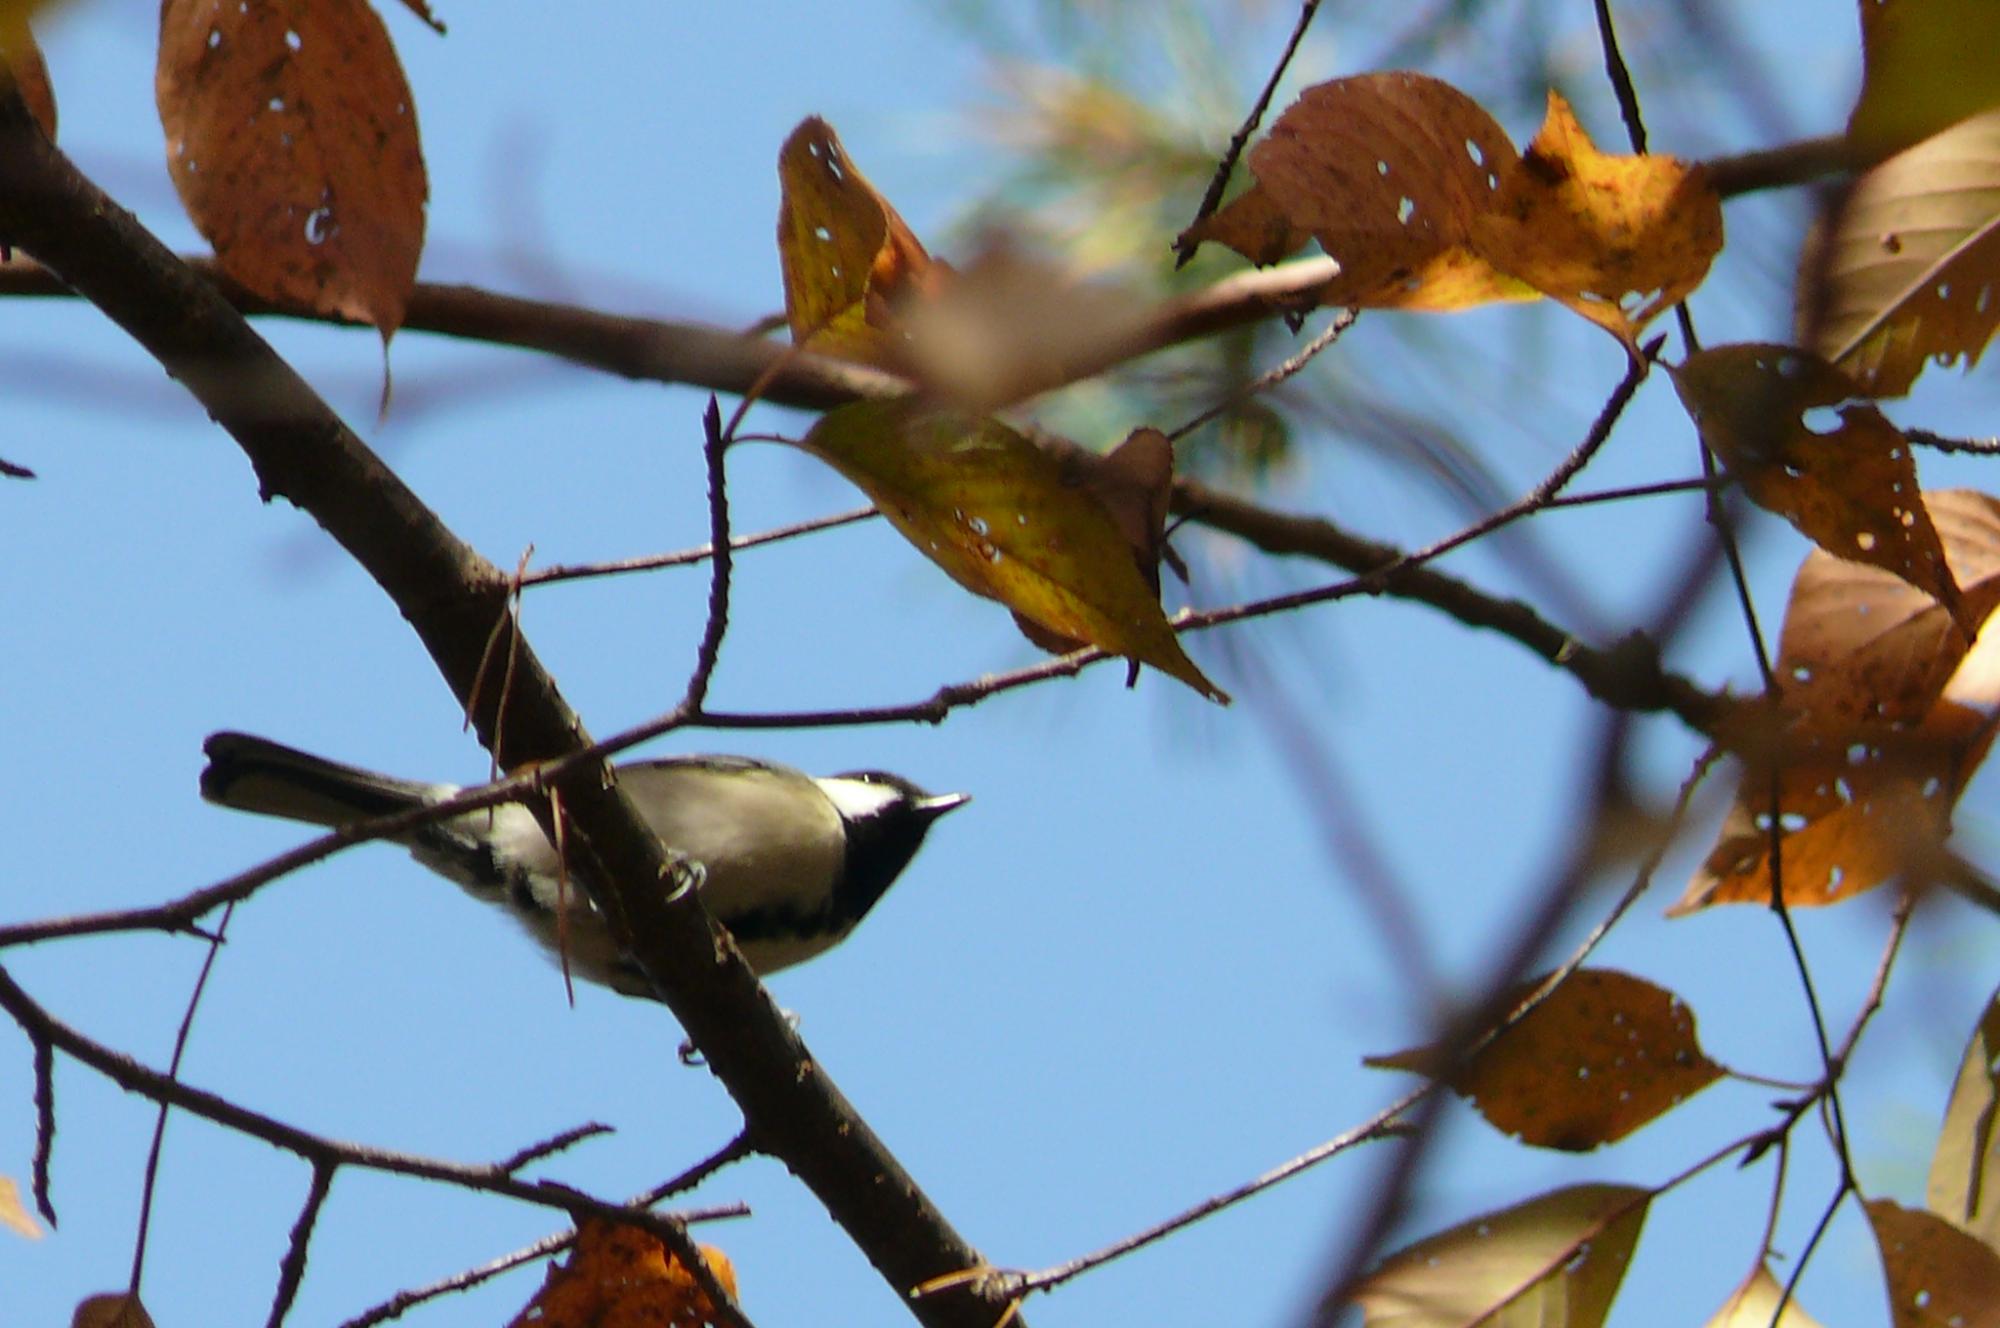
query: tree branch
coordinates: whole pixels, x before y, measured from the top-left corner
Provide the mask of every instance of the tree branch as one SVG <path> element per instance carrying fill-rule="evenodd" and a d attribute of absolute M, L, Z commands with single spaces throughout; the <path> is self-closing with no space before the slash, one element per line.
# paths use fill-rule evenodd
<path fill-rule="evenodd" d="M 414 628 L 502 769 L 574 758 L 548 774 L 565 810 L 565 844 L 577 876 L 743 1110 L 758 1146 L 780 1157 L 821 1199 L 899 1295 L 922 1281 L 979 1262 L 811 1058 L 693 891 L 669 890 L 675 867 L 590 747 L 586 730 L 510 617 L 508 578 L 450 532 L 214 290 L 74 168 L 11 92 L 0 96 L 0 236 L 28 252 L 123 327 L 185 385 L 249 456 L 266 499 L 283 496 L 313 516 L 376 579 Z M 914 1305 L 918 1318 L 939 1328 L 990 1328 L 993 1311 L 970 1293 Z M 510 688 L 474 690 L 483 650 L 497 622 L 518 640 Z"/>

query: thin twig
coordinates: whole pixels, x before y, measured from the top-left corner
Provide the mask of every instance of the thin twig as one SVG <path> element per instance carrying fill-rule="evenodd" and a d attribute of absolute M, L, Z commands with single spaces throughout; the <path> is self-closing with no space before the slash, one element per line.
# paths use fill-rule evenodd
<path fill-rule="evenodd" d="M 707 477 L 707 496 L 710 525 L 711 575 L 706 619 L 698 648 L 695 667 L 688 681 L 682 704 L 688 711 L 699 711 L 705 701 L 728 624 L 733 558 L 730 542 L 730 524 L 725 467 L 725 456 L 729 439 L 722 429 L 719 401 L 711 394 L 703 419 L 704 440 L 703 455 Z"/>
<path fill-rule="evenodd" d="M 160 1103 L 143 1173 L 142 1191 L 128 1291 L 134 1299 L 139 1297 L 157 1174 L 169 1111 L 167 1104 Z M 178 1079 L 195 1015 L 227 931 L 235 905 L 233 901 L 227 906 L 210 942 L 179 1024 L 167 1072 L 170 1077 Z"/>
<path fill-rule="evenodd" d="M 707 561 L 715 551 L 710 543 L 671 553 L 588 564 L 559 564 L 526 574 L 520 581 L 524 588 L 566 581 L 670 568 Z M 732 537 L 729 546 L 733 552 L 784 541 L 870 519 L 880 515 L 873 505 L 777 527 L 751 535 Z"/>
<path fill-rule="evenodd" d="M 1910 442 L 1946 453 L 1962 453 L 1978 455 L 2000 455 L 2000 438 L 1972 439 L 1957 439 L 1937 434 L 1928 430 L 1911 428 L 1903 431 Z"/>
<path fill-rule="evenodd" d="M 291 1231 L 285 1254 L 281 1262 L 279 1278 L 266 1328 L 280 1328 L 294 1302 L 306 1268 L 308 1246 L 337 1167 L 331 1162 L 314 1162 L 308 1194 Z"/>
<path fill-rule="evenodd" d="M 515 1268 L 572 1247 L 577 1237 L 573 1227 L 544 1237 L 530 1245 L 428 1285 L 403 1291 L 342 1324 L 338 1328 L 368 1328 L 398 1317 L 411 1308 L 426 1301 L 474 1287 Z M 691 1189 L 724 1167 L 752 1154 L 747 1133 L 739 1133 L 725 1147 L 669 1180 L 630 1200 L 633 1205 L 648 1207 L 676 1193 Z M 690 1224 L 717 1216 L 733 1216 L 748 1213 L 740 1204 L 681 1215 Z"/>
<path fill-rule="evenodd" d="M 1342 310 L 1325 328 L 1296 353 L 1214 406 L 1197 415 L 1166 435 L 1171 442 L 1177 442 L 1211 420 L 1296 375 L 1316 357 L 1335 343 L 1357 320 L 1360 311 L 1356 307 Z"/>
<path fill-rule="evenodd" d="M 586 1139 L 613 1133 L 613 1127 L 602 1123 L 590 1122 L 566 1130 L 546 1140 L 528 1146 L 495 1165 L 502 1171 L 512 1174 L 537 1161 L 565 1150 Z"/>
<path fill-rule="evenodd" d="M 53 1049 L 47 1041 L 35 1040 L 33 1046 L 34 1104 L 37 1118 L 36 1141 L 31 1166 L 32 1186 L 38 1209 L 53 1229 L 59 1224 L 53 1204 L 50 1174 L 56 1126 L 53 1083 Z"/>
<path fill-rule="evenodd" d="M 1609 0 L 1594 0 L 1596 21 L 1608 79 L 1611 83 L 1634 153 L 1644 155 L 1647 151 L 1647 135 L 1637 93 L 1617 40 Z"/>
<path fill-rule="evenodd" d="M 1191 230 L 1215 212 L 1236 165 L 1251 136 L 1259 126 L 1281 81 L 1318 9 L 1320 0 L 1303 0 L 1301 11 L 1283 51 L 1251 109 L 1229 141 L 1193 218 L 1186 229 Z M 1184 230 L 1183 237 L 1175 242 L 1176 268 L 1183 267 L 1190 261 L 1198 244 L 1186 240 Z"/>

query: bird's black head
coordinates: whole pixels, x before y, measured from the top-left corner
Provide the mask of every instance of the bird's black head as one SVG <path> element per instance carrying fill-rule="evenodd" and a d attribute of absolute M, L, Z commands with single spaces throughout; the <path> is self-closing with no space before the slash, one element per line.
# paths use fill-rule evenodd
<path fill-rule="evenodd" d="M 908 865 L 920 847 L 931 825 L 940 817 L 970 800 L 966 794 L 933 795 L 900 776 L 878 771 L 858 771 L 816 781 L 842 815 L 846 833 L 845 870 L 833 902 L 834 914 L 849 928 L 861 920 Z"/>

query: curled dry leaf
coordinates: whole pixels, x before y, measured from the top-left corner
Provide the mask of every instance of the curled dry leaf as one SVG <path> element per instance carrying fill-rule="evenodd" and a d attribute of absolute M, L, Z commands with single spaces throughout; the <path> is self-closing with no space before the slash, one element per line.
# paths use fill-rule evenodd
<path fill-rule="evenodd" d="M 1720 1078 L 1726 1072 L 1707 1058 L 1697 1043 L 1693 1013 L 1672 993 L 1642 979 L 1614 970 L 1584 969 L 1573 974 L 1517 1022 L 1450 1075 L 1450 1087 L 1473 1102 L 1489 1123 L 1529 1145 L 1584 1152 L 1624 1137 Z M 1446 1049 L 1431 1046 L 1368 1059 L 1369 1066 L 1412 1070 L 1434 1078 L 1449 1070 L 1438 1063 Z M 1521 984 L 1509 1004 L 1515 1008 L 1545 982 L 1546 976 Z"/>
<path fill-rule="evenodd" d="M 600 1328 L 614 1324 L 642 1324 L 662 1328 L 696 1328 L 714 1321 L 715 1308 L 689 1271 L 652 1234 L 641 1228 L 589 1217 L 580 1224 L 572 1255 L 566 1263 L 550 1265 L 543 1288 L 511 1323 L 512 1328 Z M 701 1255 L 732 1298 L 737 1294 L 734 1270 L 720 1250 L 703 1244 Z"/>
<path fill-rule="evenodd" d="M 385 28 L 366 0 L 266 0 L 250 5 L 219 0 L 164 0 L 155 91 L 168 145 L 168 166 L 184 204 L 228 276 L 264 298 L 374 324 L 387 339 L 402 323 L 423 245 L 427 185 L 412 97 Z"/>
<path fill-rule="evenodd" d="M 1995 990 L 1968 1040 L 1935 1149 L 1925 1193 L 1929 1209 L 1992 1248 L 2000 1249 L 2000 1068 L 2000 990 Z"/>
<path fill-rule="evenodd" d="M 1082 642 L 1160 669 L 1220 703 L 1229 700 L 1187 657 L 1159 605 L 1157 569 L 1146 575 L 1130 531 L 1143 535 L 1158 501 L 1145 496 L 1137 476 L 1158 467 L 1159 445 L 1141 437 L 1127 462 L 1122 461 L 1088 482 L 1024 437 L 994 420 L 911 398 L 849 404 L 825 415 L 800 443 L 860 487 L 907 539 L 969 591 L 1001 602 L 1044 634 L 1032 638 L 1070 647 Z"/>
<path fill-rule="evenodd" d="M 1782 1285 L 1772 1276 L 1767 1266 L 1761 1263 L 1707 1324 L 1704 1328 L 1821 1328 L 1818 1322 L 1805 1312 L 1795 1299 L 1785 1299 Z"/>
<path fill-rule="evenodd" d="M 1180 237 L 1181 248 L 1215 239 L 1258 263 L 1274 262 L 1314 237 L 1342 270 L 1321 296 L 1324 304 L 1442 311 L 1547 294 L 1606 328 L 1634 351 L 1642 326 L 1698 286 L 1722 240 L 1720 202 L 1701 171 L 1666 157 L 1619 157 L 1598 153 L 1561 96 L 1550 93 L 1547 120 L 1525 154 L 1519 154 L 1487 111 L 1448 84 L 1417 74 L 1394 71 L 1338 80 L 1308 89 L 1248 156 L 1255 183 L 1248 192 Z"/>
<path fill-rule="evenodd" d="M 904 368 L 903 337 L 894 325 L 893 306 L 909 292 L 933 289 L 949 278 L 950 268 L 933 260 L 901 217 L 852 164 L 832 127 L 815 116 L 800 122 L 781 149 L 778 168 L 781 187 L 778 237 L 787 319 L 795 345 L 895 370 Z"/>
<path fill-rule="evenodd" d="M 1893 1326 L 1903 1328 L 2000 1328 L 2000 1255 L 1932 1213 L 1906 1209 L 1888 1200 L 1870 1200 L 1864 1206 L 1882 1258 Z"/>
<path fill-rule="evenodd" d="M 1873 160 L 1922 140 L 1974 114 L 2000 104 L 2000 65 L 1992 56 L 2000 47 L 2000 7 L 1987 0 L 1865 0 L 1859 5 L 1864 66 L 1863 86 L 1847 128 L 1848 142 L 1861 160 Z"/>
<path fill-rule="evenodd" d="M 1704 442 L 1719 456 L 1755 503 L 1783 516 L 1828 553 L 1886 569 L 1956 612 L 1969 641 L 1978 621 L 1963 616 L 1959 590 L 1921 496 L 1909 440 L 1871 405 L 1851 401 L 1855 387 L 1841 372 L 1809 353 L 1778 345 L 1740 344 L 1699 352 L 1668 371 Z M 1838 406 L 1838 424 L 1815 430 L 1810 413 Z"/>
<path fill-rule="evenodd" d="M 1365 1323 L 1373 1328 L 1463 1328 L 1475 1324 L 1547 1324 L 1575 1328 L 1596 1328 L 1604 1323 L 1642 1229 L 1652 1191 L 1627 1186 L 1590 1184 L 1557 1190 L 1460 1225 L 1395 1253 L 1356 1287 L 1352 1299 L 1363 1307 Z"/>
<path fill-rule="evenodd" d="M 1949 831 L 1951 808 L 1992 741 L 1994 715 L 2000 712 L 2000 632 L 1982 630 L 1970 651 L 1960 628 L 1936 600 L 1882 569 L 1842 559 L 1815 548 L 1794 579 L 1776 663 L 1778 705 L 1746 701 L 1716 735 L 1746 758 L 1743 781 L 1715 845 L 1671 913 L 1682 914 L 1716 903 L 1770 901 L 1771 789 L 1776 780 L 1784 899 L 1793 906 L 1830 904 L 1882 884 L 1932 852 Z M 2000 600 L 2000 502 L 1980 493 L 1951 489 L 1923 495 L 1963 598 L 1964 618 L 1984 623 Z"/>
<path fill-rule="evenodd" d="M 1854 378 L 1858 393 L 1873 397 L 1904 395 L 1928 362 L 1975 364 L 2000 322 L 2000 110 L 1992 110 L 1963 121 L 1885 161 L 1834 196 L 1802 258 L 1798 323 L 1800 340 Z M 2000 70 L 1984 47 L 1981 62 Z"/>
<path fill-rule="evenodd" d="M 29 27 L 25 12 L 11 12 L 0 8 L 0 77 L 10 77 L 46 137 L 55 140 L 57 129 L 57 113 L 53 89 L 43 57 Z"/>

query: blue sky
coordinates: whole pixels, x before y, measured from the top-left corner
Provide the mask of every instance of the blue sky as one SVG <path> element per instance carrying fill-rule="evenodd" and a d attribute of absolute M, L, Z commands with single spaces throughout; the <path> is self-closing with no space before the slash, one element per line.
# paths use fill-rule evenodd
<path fill-rule="evenodd" d="M 824 1065 L 961 1230 L 999 1264 L 1038 1268 L 1101 1245 L 1293 1156 L 1365 1117 L 1404 1085 L 1357 1060 L 1423 1038 L 1423 1016 L 1328 842 L 1327 797 L 1380 848 L 1448 972 L 1470 983 L 1576 829 L 1596 715 L 1570 682 L 1502 639 L 1384 599 L 1245 628 L 1271 672 L 1246 678 L 1216 640 L 1189 647 L 1240 702 L 1224 713 L 1156 674 L 1128 693 L 1116 667 L 988 701 L 935 727 L 679 735 L 647 751 L 740 750 L 823 772 L 866 765 L 973 795 L 852 942 L 772 984 Z M 486 767 L 430 664 L 385 597 L 297 510 L 259 504 L 248 463 L 151 362 L 83 306 L 20 302 L 0 322 L 1 454 L 42 477 L 0 487 L 8 648 L 0 656 L 8 919 L 131 905 L 187 891 L 299 842 L 301 832 L 207 807 L 194 792 L 202 736 L 233 727 L 408 775 L 474 781 Z M 556 29 L 542 12 L 447 4 L 448 38 L 388 13 L 418 99 L 433 194 L 425 275 L 625 311 L 745 325 L 778 307 L 776 148 L 800 117 L 820 113 L 922 236 L 935 237 L 1008 166 L 966 113 L 995 103 L 978 50 L 926 6 L 867 0 L 851 6 L 626 5 Z M 642 1189 L 726 1141 L 737 1118 L 712 1079 L 673 1060 L 679 1030 L 654 1006 L 562 985 L 511 928 L 386 847 L 316 866 L 240 910 L 193 1038 L 186 1078 L 328 1135 L 481 1162 L 588 1119 L 617 1127 L 544 1171 L 608 1195 Z M 500 565 L 629 556 L 702 542 L 699 393 L 612 380 L 524 354 L 405 334 L 393 345 L 397 406 L 375 424 L 380 352 L 368 334 L 267 322 L 263 330 L 462 536 Z M 999 609 L 968 599 L 878 522 L 741 558 L 714 705 L 769 710 L 897 703 L 1033 657 Z M 1369 1196 L 1383 1159 L 1362 1152 L 1030 1306 L 1032 1323 L 1295 1321 Z M 307 1174 L 295 1160 L 179 1115 L 170 1123 L 144 1296 L 160 1324 L 261 1322 Z M 1987 921 L 1944 901 L 1917 933 L 1849 1099 L 1865 1186 L 1913 1202 L 1957 1049 L 1987 987 L 1996 949 Z M 1601 955 L 1685 995 L 1716 1058 L 1770 1075 L 1813 1073 L 1800 998 L 1772 923 L 1749 908 L 1661 921 L 1721 808 L 1713 799 L 1647 902 Z M 58 1066 L 57 1234 L 32 1245 L 0 1234 L 0 1295 L 21 1324 L 61 1323 L 80 1296 L 124 1283 L 151 1110 L 67 1062 Z M 1623 366 L 1612 340 L 1559 311 L 1499 309 L 1454 320 L 1456 423 L 1511 493 L 1526 490 L 1578 440 Z M 558 1225 L 548 1213 L 348 1171 L 334 1185 L 293 1322 L 318 1325 L 526 1243 Z M 708 584 L 698 570 L 551 589 L 528 600 L 526 629 L 595 733 L 608 734 L 670 706 L 692 661 Z M 173 245 L 196 244 L 165 179 L 151 98 L 152 4 L 78 0 L 46 32 L 68 150 Z M 733 1257 L 757 1323 L 895 1321 L 896 1299 L 781 1167 L 760 1161 L 725 1172 L 695 1202 L 748 1201 L 756 1216 L 703 1232 Z M 1455 1109 L 1412 1235 L 1562 1182 L 1661 1179 L 1759 1120 L 1766 1091 L 1725 1084 L 1625 1144 L 1582 1159 L 1519 1150 Z M 192 943 L 137 936 L 10 953 L 7 966 L 60 1017 L 150 1063 L 163 1063 L 200 954 Z M 1767 1172 L 1719 1172 L 1656 1206 L 1615 1323 L 1699 1323 L 1743 1274 L 1762 1224 Z M 1546 517 L 1537 538 L 1614 629 L 1655 598 L 1699 512 L 1678 501 Z M 1337 437 L 1309 434 L 1270 500 L 1412 546 L 1453 530 L 1463 515 Z M 1785 54 L 1778 96 L 1802 133 L 1836 129 L 1858 79 L 1849 4 L 1762 6 L 1748 40 Z M 1732 248 L 1694 307 L 1709 342 L 1783 335 L 1783 233 L 1756 229 L 1790 203 L 1731 205 Z M 731 458 L 735 523 L 746 531 L 855 504 L 843 481 L 787 449 L 753 446 Z M 1645 387 L 1589 488 L 1689 474 L 1694 440 L 1664 379 Z M 1846 1013 L 1867 984 L 1886 909 L 1867 903 L 1800 921 L 1828 1007 Z M 1849 1208 L 1805 1281 L 1805 1304 L 1829 1323 L 1880 1322 L 1871 1243 Z M 1646 86 L 1701 153 L 1770 141 L 1714 86 Z M 1675 662 L 1711 686 L 1755 680 L 1740 626 L 1714 597 Z M 0 1173 L 25 1178 L 33 1135 L 26 1042 L 0 1032 Z M 1234 588 L 1335 579 L 1310 567 L 1260 573 L 1241 545 L 1197 538 L 1196 603 L 1225 603 Z M 1376 314 L 1334 352 L 1427 405 L 1440 391 Z M 1894 413 L 1948 432 L 1990 432 L 1991 393 L 1977 374 Z M 1356 71 L 1379 45 L 1329 6 L 1302 61 L 1315 78 Z M 1749 551 L 1771 630 L 1803 542 L 1761 519 Z M 533 1273 L 415 1313 L 410 1322 L 490 1323 L 526 1302 Z M 1652 798 L 1670 793 L 1697 748 L 1682 729 L 1648 720 L 1640 760 Z M 1801 1156 L 1780 1245 L 1796 1252 L 1833 1181 L 1824 1156 Z M 1279 45 L 1287 5 L 1240 20 L 1241 78 L 1252 86 Z M 1542 5 L 1570 73 L 1593 77 L 1587 7 Z M 1537 595 L 1506 560 L 1476 549 L 1446 565 L 1493 589 Z M 1337 791 L 1303 780 L 1275 737 L 1303 733 L 1341 775 Z M 1993 837 L 1991 780 L 1974 785 L 1961 815 L 1975 856 Z M 1923 457 L 1927 485 L 1980 483 L 1978 467 Z M 1165 58 L 1138 46 L 1130 68 L 1142 93 L 1165 86 Z M 1580 108 L 1601 144 L 1620 141 L 1603 97 Z M 1639 43 L 1662 22 L 1647 6 L 1625 20 Z M 799 417 L 760 410 L 752 425 L 797 429 Z"/>

